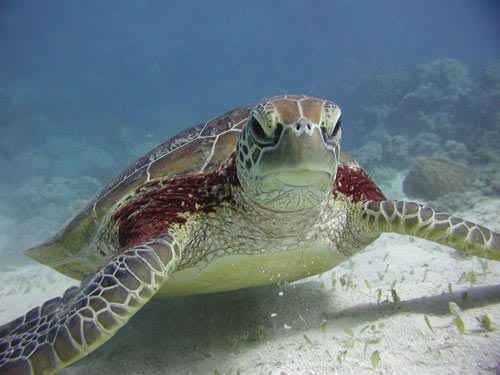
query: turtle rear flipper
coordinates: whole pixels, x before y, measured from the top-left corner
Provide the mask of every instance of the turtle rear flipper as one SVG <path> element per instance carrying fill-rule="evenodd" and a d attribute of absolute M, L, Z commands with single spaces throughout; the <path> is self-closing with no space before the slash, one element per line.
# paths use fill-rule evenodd
<path fill-rule="evenodd" d="M 437 212 L 431 208 L 413 202 L 397 201 L 366 201 L 362 207 L 361 215 L 370 232 L 380 233 L 391 232 L 423 238 L 448 246 L 465 253 L 487 259 L 500 260 L 500 234 L 472 222 L 446 214 Z"/>
<path fill-rule="evenodd" d="M 90 353 L 109 339 L 146 303 L 152 298 L 176 267 L 184 241 L 180 241 L 169 235 L 162 236 L 126 250 L 115 257 L 99 271 L 87 277 L 79 287 L 69 288 L 61 298 L 55 298 L 33 309 L 23 316 L 0 328 L 0 374 L 52 374 Z"/>

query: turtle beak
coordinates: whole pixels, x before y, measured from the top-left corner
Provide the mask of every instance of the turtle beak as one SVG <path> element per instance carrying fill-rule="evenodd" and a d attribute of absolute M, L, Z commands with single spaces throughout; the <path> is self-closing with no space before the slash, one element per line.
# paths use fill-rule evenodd
<path fill-rule="evenodd" d="M 260 163 L 261 170 L 266 172 L 262 175 L 273 175 L 284 184 L 290 186 L 315 186 L 321 189 L 329 189 L 335 177 L 337 169 L 339 150 L 339 146 L 326 143 L 319 125 L 313 124 L 306 119 L 302 118 L 296 122 L 285 126 L 279 139 L 275 147 L 264 151 Z"/>

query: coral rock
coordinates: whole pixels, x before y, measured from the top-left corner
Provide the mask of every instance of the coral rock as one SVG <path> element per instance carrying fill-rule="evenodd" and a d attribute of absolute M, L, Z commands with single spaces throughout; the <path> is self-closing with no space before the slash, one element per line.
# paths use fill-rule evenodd
<path fill-rule="evenodd" d="M 470 188 L 475 178 L 475 174 L 470 168 L 465 165 L 456 163 L 448 159 L 439 157 L 435 157 L 422 160 L 416 163 L 410 170 L 403 182 L 403 191 L 407 196 L 427 200 L 433 200 L 445 194 L 465 191 Z"/>

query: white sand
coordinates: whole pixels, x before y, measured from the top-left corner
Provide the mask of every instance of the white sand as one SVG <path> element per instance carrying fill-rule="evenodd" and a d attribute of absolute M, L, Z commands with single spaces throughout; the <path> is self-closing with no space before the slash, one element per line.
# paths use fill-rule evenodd
<path fill-rule="evenodd" d="M 429 242 L 392 235 L 384 235 L 364 252 L 330 272 L 290 285 L 250 289 L 235 292 L 150 302 L 108 343 L 60 374 L 240 374 L 244 375 L 355 374 L 498 374 L 500 369 L 500 262 L 484 261 L 470 257 L 466 258 L 447 248 Z M 0 270 L 0 323 L 5 323 L 47 299 L 61 294 L 73 282 L 42 266 L 10 267 L 4 265 Z M 500 199 L 483 201 L 471 210 L 459 214 L 500 231 Z M 455 301 L 462 309 L 461 317 L 465 325 L 465 335 L 459 332 L 448 309 L 449 301 Z M 488 332 L 481 327 L 477 319 L 485 314 L 491 319 L 494 331 Z M 373 370 L 370 357 L 376 349 L 381 354 L 378 370 Z M 393 282 L 401 303 L 396 306 L 392 303 L 391 287 Z M 475 284 L 460 277 L 466 273 Z M 429 320 L 435 333 L 426 325 L 425 316 Z M 342 287 L 339 281 L 342 276 L 348 285 Z M 382 295 L 378 304 L 378 289 Z"/>

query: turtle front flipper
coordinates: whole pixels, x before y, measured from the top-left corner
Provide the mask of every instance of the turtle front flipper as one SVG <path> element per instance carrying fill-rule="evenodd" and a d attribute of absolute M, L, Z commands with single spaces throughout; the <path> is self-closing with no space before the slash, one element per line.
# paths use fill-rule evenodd
<path fill-rule="evenodd" d="M 363 202 L 361 213 L 362 220 L 367 226 L 369 232 L 378 233 L 391 232 L 423 238 L 432 241 L 448 246 L 465 253 L 487 259 L 500 260 L 500 234 L 479 225 L 463 219 L 435 211 L 431 208 L 413 202 L 399 201 L 372 201 Z"/>
<path fill-rule="evenodd" d="M 176 266 L 185 242 L 169 234 L 165 234 L 121 252 L 99 271 L 87 277 L 80 286 L 67 289 L 62 298 L 54 298 L 31 310 L 26 315 L 0 327 L 0 373 L 4 375 L 13 374 L 52 374 L 90 353 L 109 339 L 146 303 L 151 299 L 168 278 Z"/>

